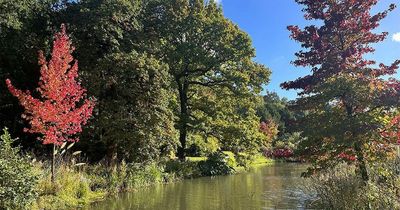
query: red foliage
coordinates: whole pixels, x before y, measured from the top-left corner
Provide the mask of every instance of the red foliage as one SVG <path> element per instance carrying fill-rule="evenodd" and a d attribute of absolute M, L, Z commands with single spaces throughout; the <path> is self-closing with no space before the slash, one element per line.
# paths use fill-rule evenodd
<path fill-rule="evenodd" d="M 391 139 L 392 141 L 396 141 L 399 145 L 400 143 L 400 115 L 398 115 L 391 120 L 387 129 L 381 133 L 382 137 L 389 139 Z"/>
<path fill-rule="evenodd" d="M 78 141 L 78 138 L 72 138 L 71 136 L 82 131 L 82 125 L 85 125 L 92 114 L 95 103 L 93 99 L 84 99 L 86 90 L 75 80 L 78 76 L 78 62 L 74 60 L 71 54 L 74 50 L 68 36 L 64 25 L 61 25 L 61 32 L 55 34 L 55 39 L 53 43 L 52 58 L 47 62 L 42 52 L 39 52 L 39 65 L 41 65 L 41 75 L 37 90 L 40 94 L 40 98 L 36 98 L 31 95 L 29 91 L 22 91 L 14 87 L 8 78 L 6 81 L 7 86 L 12 95 L 18 98 L 20 104 L 24 107 L 25 111 L 21 117 L 29 121 L 30 128 L 24 128 L 24 132 L 43 134 L 43 144 L 54 144 L 59 145 L 66 141 Z"/>
<path fill-rule="evenodd" d="M 302 29 L 297 26 L 288 26 L 288 30 L 291 31 L 291 38 L 303 44 L 301 46 L 309 50 L 296 53 L 297 59 L 293 63 L 297 66 L 311 66 L 313 74 L 298 79 L 294 81 L 283 83 L 281 86 L 286 89 L 303 89 L 302 95 L 313 93 L 315 87 L 321 81 L 332 76 L 350 72 L 361 80 L 369 80 L 371 84 L 384 90 L 381 99 L 384 100 L 388 97 L 400 97 L 400 94 L 395 90 L 394 86 L 400 87 L 399 81 L 394 79 L 390 82 L 383 81 L 379 76 L 388 75 L 394 75 L 400 64 L 400 59 L 389 65 L 380 64 L 376 67 L 376 61 L 363 58 L 363 55 L 376 51 L 370 44 L 383 41 L 389 35 L 386 32 L 378 34 L 373 31 L 379 26 L 380 21 L 385 18 L 390 11 L 394 10 L 396 6 L 393 3 L 386 11 L 371 15 L 371 8 L 377 4 L 379 0 L 369 0 L 357 1 L 353 0 L 337 1 L 333 1 L 295 0 L 300 4 L 304 5 L 305 18 L 309 20 L 312 19 L 323 21 L 324 25 L 320 27 L 312 25 Z"/>
<path fill-rule="evenodd" d="M 260 128 L 259 128 L 262 133 L 266 136 L 267 140 L 268 141 L 272 141 L 273 138 L 277 135 L 279 131 L 278 130 L 278 126 L 275 122 L 271 120 L 267 120 L 266 122 L 261 122 L 260 124 Z"/>
<path fill-rule="evenodd" d="M 337 156 L 338 158 L 352 162 L 357 160 L 356 156 L 351 154 L 348 154 L 343 152 L 341 153 Z"/>
<path fill-rule="evenodd" d="M 285 148 L 277 148 L 273 150 L 272 155 L 275 158 L 287 158 L 292 157 L 294 153 L 293 152 L 291 149 Z"/>
<path fill-rule="evenodd" d="M 391 128 L 384 131 L 380 130 L 383 123 L 371 121 L 366 124 L 362 116 L 374 116 L 373 110 L 380 109 L 390 112 L 400 105 L 400 81 L 394 77 L 400 65 L 400 59 L 388 65 L 369 59 L 366 55 L 375 51 L 374 45 L 385 40 L 388 36 L 388 32 L 378 33 L 377 29 L 380 23 L 396 6 L 392 3 L 387 10 L 374 14 L 370 11 L 380 0 L 295 0 L 304 7 L 305 19 L 319 22 L 321 24 L 302 27 L 289 25 L 288 29 L 291 33 L 291 38 L 300 43 L 303 49 L 296 53 L 296 60 L 292 62 L 296 66 L 311 67 L 311 74 L 280 85 L 285 89 L 298 89 L 300 96 L 293 107 L 299 107 L 310 112 L 309 117 L 304 117 L 304 127 L 311 127 L 305 130 L 305 135 L 310 138 L 306 139 L 308 147 L 304 155 L 312 159 L 320 158 L 329 155 L 330 158 L 342 158 L 348 160 L 355 160 L 354 156 L 349 155 L 348 148 L 358 150 L 356 158 L 364 163 L 360 155 L 376 155 L 380 153 L 386 153 L 395 141 L 394 137 L 399 138 L 399 118 L 393 120 Z M 341 110 L 332 112 L 344 114 L 338 118 L 342 122 L 337 122 L 335 117 L 324 109 L 328 104 Z M 346 141 L 341 141 L 337 131 L 344 136 Z M 322 125 L 324 117 L 330 123 Z M 375 138 L 380 133 L 387 138 Z M 344 125 L 350 123 L 336 130 L 335 125 Z M 364 143 L 368 143 L 368 147 L 364 147 Z"/>

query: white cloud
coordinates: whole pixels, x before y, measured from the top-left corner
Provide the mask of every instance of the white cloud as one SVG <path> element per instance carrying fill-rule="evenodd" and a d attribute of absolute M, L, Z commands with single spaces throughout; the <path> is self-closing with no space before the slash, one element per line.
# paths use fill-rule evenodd
<path fill-rule="evenodd" d="M 392 41 L 399 42 L 400 42 L 400 32 L 396 33 L 395 33 L 392 38 L 394 40 Z"/>

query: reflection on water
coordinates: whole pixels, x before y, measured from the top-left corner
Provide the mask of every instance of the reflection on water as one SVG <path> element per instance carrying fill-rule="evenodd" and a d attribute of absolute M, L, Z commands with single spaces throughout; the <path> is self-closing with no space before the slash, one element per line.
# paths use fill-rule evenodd
<path fill-rule="evenodd" d="M 216 177 L 212 178 L 208 177 L 190 180 L 186 180 L 166 185 L 160 185 L 140 190 L 137 192 L 123 194 L 117 198 L 110 199 L 87 208 L 91 210 L 132 210 L 136 209 L 151 210 L 218 210 L 242 210 L 263 209 L 302 209 L 304 201 L 301 192 L 297 189 L 300 183 L 300 175 L 305 169 L 305 165 L 283 163 L 272 166 L 266 166 L 252 169 L 250 172 L 236 175 Z"/>

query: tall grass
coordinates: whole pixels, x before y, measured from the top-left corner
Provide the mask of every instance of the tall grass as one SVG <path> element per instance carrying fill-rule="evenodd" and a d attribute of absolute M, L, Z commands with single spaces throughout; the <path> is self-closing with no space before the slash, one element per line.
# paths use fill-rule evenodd
<path fill-rule="evenodd" d="M 161 183 L 171 179 L 164 172 L 163 168 L 155 163 L 149 163 L 145 165 L 132 164 L 128 164 L 124 162 L 113 166 L 102 164 L 76 166 L 72 161 L 59 161 L 56 173 L 56 179 L 55 183 L 51 183 L 51 174 L 47 167 L 48 163 L 36 163 L 35 166 L 41 175 L 37 189 L 39 196 L 31 209 L 62 209 L 80 207 L 124 191 L 130 191 L 157 183 Z"/>
<path fill-rule="evenodd" d="M 394 162 L 389 163 L 372 165 L 370 172 L 371 176 L 370 182 L 366 183 L 355 173 L 356 167 L 343 164 L 331 170 L 329 170 L 324 173 L 306 179 L 303 185 L 303 191 L 311 197 L 309 204 L 309 208 L 326 209 L 341 209 L 346 210 L 361 209 L 400 209 L 400 179 L 398 169 L 399 165 Z"/>

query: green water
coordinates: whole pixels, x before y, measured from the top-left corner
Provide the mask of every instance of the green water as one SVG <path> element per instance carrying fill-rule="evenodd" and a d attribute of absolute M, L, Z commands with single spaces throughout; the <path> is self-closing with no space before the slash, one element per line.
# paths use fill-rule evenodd
<path fill-rule="evenodd" d="M 300 184 L 300 175 L 305 169 L 305 165 L 283 163 L 279 163 L 272 166 L 265 166 L 252 169 L 250 172 L 231 176 L 209 177 L 182 181 L 171 184 L 155 186 L 132 193 L 123 194 L 117 198 L 110 199 L 93 205 L 88 209 L 97 210 L 132 210 L 136 209 L 151 210 L 234 210 L 271 209 L 303 209 L 304 197 L 298 188 Z"/>

